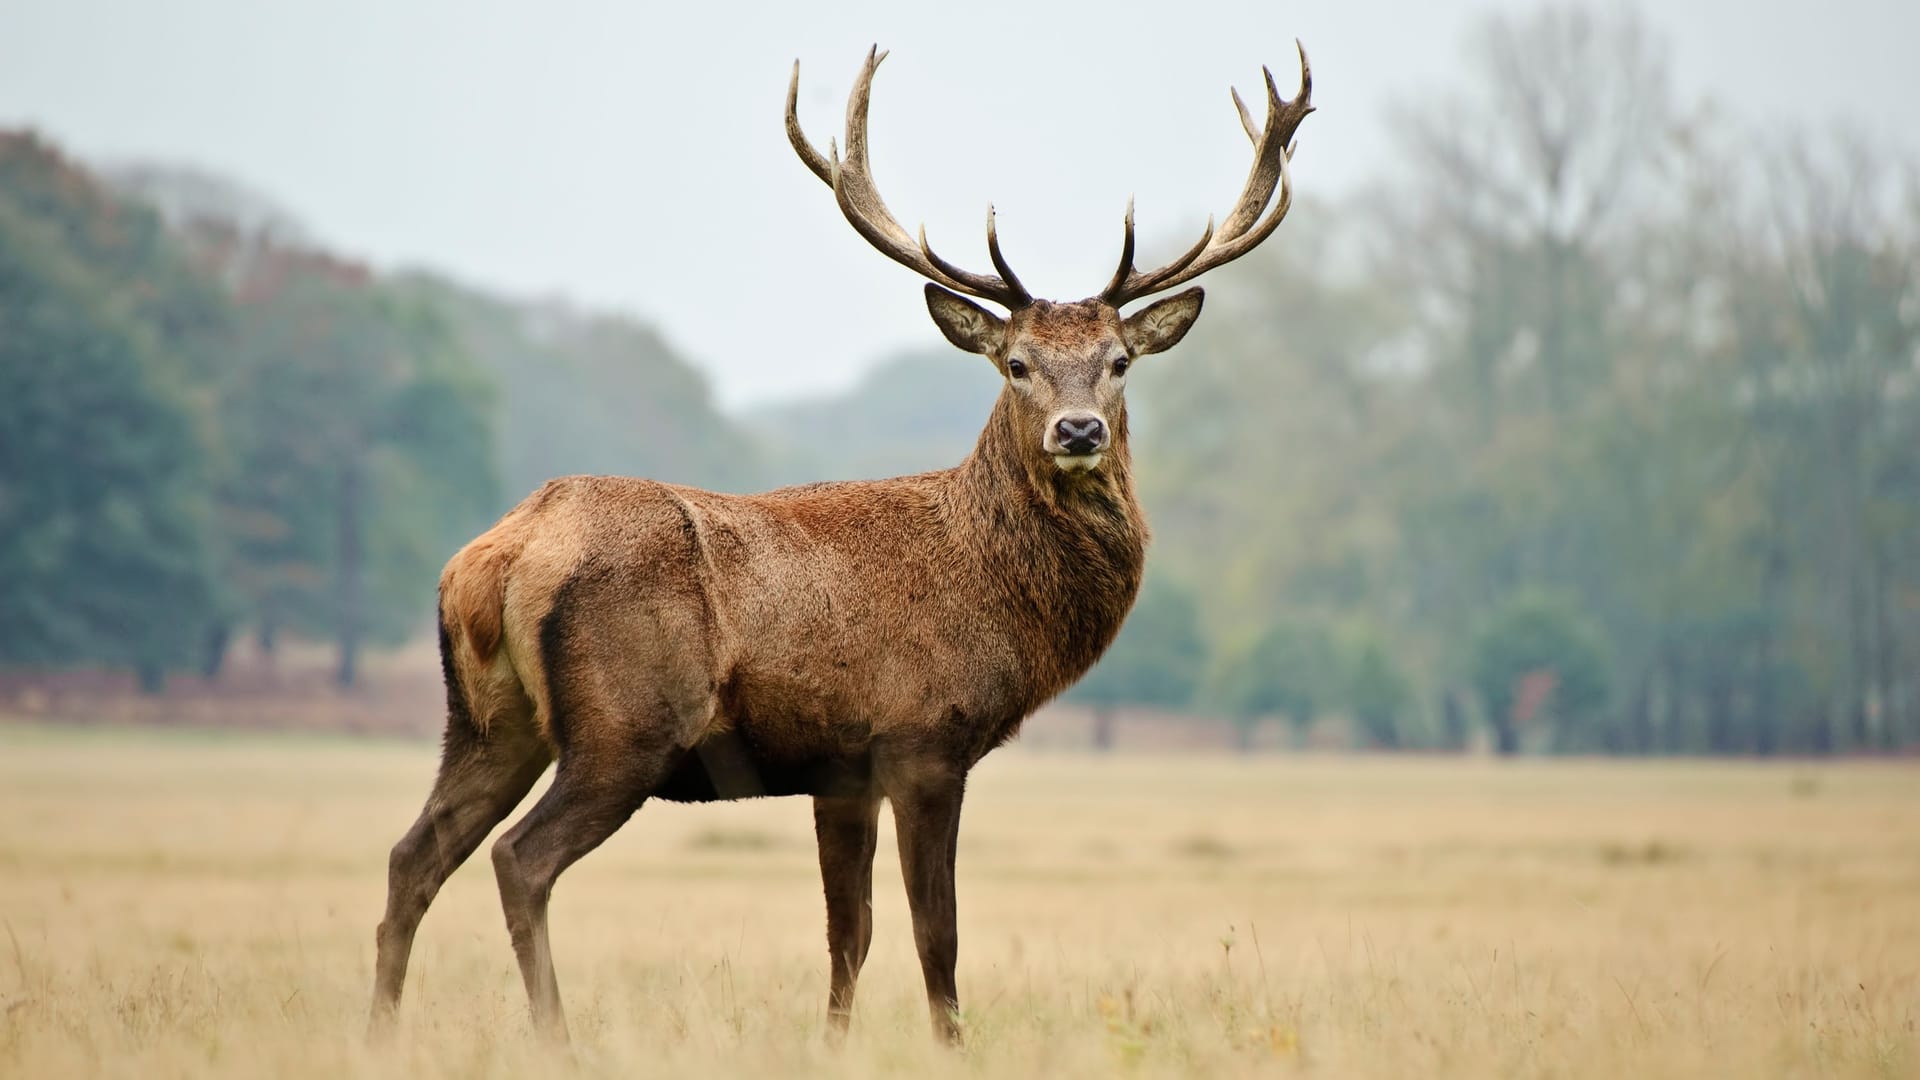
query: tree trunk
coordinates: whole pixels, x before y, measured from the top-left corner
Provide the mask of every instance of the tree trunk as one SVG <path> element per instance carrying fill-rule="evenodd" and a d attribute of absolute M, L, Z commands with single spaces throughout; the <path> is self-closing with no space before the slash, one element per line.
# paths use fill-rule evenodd
<path fill-rule="evenodd" d="M 1104 753 L 1112 751 L 1114 743 L 1114 728 L 1117 709 L 1110 703 L 1094 704 L 1092 711 L 1091 742 L 1094 750 Z"/>
<path fill-rule="evenodd" d="M 1677 643 L 1669 643 L 1663 650 L 1666 682 L 1665 707 L 1665 725 L 1656 725 L 1650 689 L 1631 712 L 1627 737 L 1629 752 L 1638 755 L 1650 755 L 1658 751 L 1658 728 L 1663 727 L 1670 729 L 1678 725 L 1678 715 L 1687 685 L 1688 670 L 1681 648 Z"/>
<path fill-rule="evenodd" d="M 1566 295 L 1567 247 L 1549 228 L 1542 237 L 1546 275 L 1547 302 L 1540 337 L 1540 361 L 1546 377 L 1546 396 L 1550 413 L 1557 417 L 1568 411 L 1571 358 L 1568 354 L 1565 311 L 1568 305 Z M 1554 201 L 1558 203 L 1559 177 L 1555 176 L 1550 182 Z"/>
<path fill-rule="evenodd" d="M 1897 640 L 1888 605 L 1889 577 L 1886 552 L 1876 549 L 1873 565 L 1874 577 L 1872 593 L 1875 629 L 1875 678 L 1878 727 L 1877 744 L 1882 751 L 1893 751 L 1898 745 L 1896 730 L 1899 724 L 1899 692 L 1896 668 Z"/>
<path fill-rule="evenodd" d="M 1467 719 L 1455 693 L 1449 690 L 1442 696 L 1442 728 L 1447 750 L 1463 751 L 1467 748 L 1468 740 Z"/>
<path fill-rule="evenodd" d="M 1512 704 L 1510 700 L 1505 702 L 1490 702 L 1487 718 L 1493 733 L 1496 753 L 1503 756 L 1512 756 L 1519 752 L 1519 742 L 1518 731 L 1512 715 Z"/>
<path fill-rule="evenodd" d="M 1289 714 L 1287 718 L 1292 748 L 1296 750 L 1303 750 L 1307 748 L 1311 729 L 1313 722 L 1313 717 L 1311 713 Z"/>
<path fill-rule="evenodd" d="M 1733 727 L 1733 708 L 1734 682 L 1729 658 L 1721 658 L 1720 662 L 1710 664 L 1705 738 L 1706 748 L 1711 754 L 1730 754 L 1736 751 Z"/>
<path fill-rule="evenodd" d="M 1780 617 L 1778 600 L 1785 571 L 1785 560 L 1776 532 L 1769 537 L 1760 590 L 1761 623 L 1756 649 L 1756 685 L 1753 710 L 1753 748 L 1759 756 L 1772 756 L 1779 751 L 1781 730 L 1775 654 L 1776 624 Z"/>
<path fill-rule="evenodd" d="M 363 517 L 362 512 L 363 485 L 359 463 L 350 461 L 341 472 L 337 502 L 338 524 L 337 550 L 338 560 L 338 581 L 336 634 L 338 646 L 338 664 L 335 680 L 342 688 L 355 686 L 357 678 L 364 623 Z"/>
<path fill-rule="evenodd" d="M 1813 716 L 1808 749 L 1813 754 L 1821 756 L 1831 755 L 1835 747 L 1835 734 L 1833 728 L 1833 711 L 1830 699 L 1822 699 L 1816 708 Z"/>
<path fill-rule="evenodd" d="M 1620 755 L 1634 753 L 1633 733 L 1645 729 L 1650 723 L 1648 716 L 1652 708 L 1653 685 L 1657 675 L 1659 660 L 1657 656 L 1639 680 L 1631 700 L 1622 714 L 1606 726 L 1606 740 L 1603 748 L 1610 754 Z"/>
<path fill-rule="evenodd" d="M 224 621 L 210 628 L 204 640 L 200 667 L 201 675 L 209 681 L 216 680 L 223 670 L 232 636 L 232 626 Z"/>
<path fill-rule="evenodd" d="M 1400 745 L 1399 725 L 1392 714 L 1382 713 L 1363 715 L 1356 713 L 1355 717 L 1361 730 L 1359 743 L 1362 748 L 1397 750 Z"/>

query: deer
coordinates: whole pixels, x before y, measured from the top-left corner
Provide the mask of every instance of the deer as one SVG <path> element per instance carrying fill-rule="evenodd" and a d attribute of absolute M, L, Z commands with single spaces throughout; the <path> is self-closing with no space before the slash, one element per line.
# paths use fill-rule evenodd
<path fill-rule="evenodd" d="M 647 479 L 580 475 L 549 481 L 453 556 L 441 576 L 437 617 L 448 714 L 438 772 L 419 817 L 391 850 L 385 915 L 379 924 L 370 1031 L 393 1029 L 416 929 L 443 884 L 554 764 L 551 786 L 490 849 L 503 911 L 537 1033 L 562 1043 L 569 1039 L 549 943 L 548 906 L 557 877 L 621 828 L 649 798 L 688 802 L 809 795 L 826 906 L 829 1035 L 845 1036 L 872 935 L 872 873 L 881 803 L 890 803 L 915 943 L 936 1039 L 960 1044 L 955 873 L 960 814 L 969 771 L 1093 665 L 1117 633 L 1140 587 L 1149 530 L 1135 494 L 1124 391 L 1130 365 L 1178 344 L 1199 317 L 1204 293 L 1197 285 L 1126 315 L 1120 309 L 1243 256 L 1272 235 L 1291 207 L 1293 134 L 1313 108 L 1307 53 L 1298 44 L 1302 80 L 1294 98 L 1282 98 L 1268 69 L 1264 126 L 1231 94 L 1255 156 L 1237 203 L 1171 263 L 1138 270 L 1130 199 L 1118 269 L 1098 295 L 1065 304 L 1032 297 L 1003 258 L 991 207 L 985 228 L 993 274 L 960 269 L 902 226 L 882 201 L 869 165 L 867 121 L 872 80 L 886 53 L 870 49 L 849 96 L 843 142 L 820 154 L 798 123 L 799 61 L 787 89 L 785 130 L 804 166 L 827 185 L 850 226 L 880 253 L 925 277 L 925 306 L 949 343 L 989 360 L 1005 382 L 972 452 L 954 468 L 885 480 L 810 484 L 751 495 L 719 494 Z"/>

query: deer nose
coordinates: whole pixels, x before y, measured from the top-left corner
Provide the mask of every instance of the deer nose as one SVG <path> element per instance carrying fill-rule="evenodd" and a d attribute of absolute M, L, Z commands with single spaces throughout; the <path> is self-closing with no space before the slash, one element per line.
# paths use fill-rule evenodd
<path fill-rule="evenodd" d="M 1080 414 L 1061 417 L 1056 424 L 1057 439 L 1065 454 L 1083 455 L 1097 452 L 1104 448 L 1107 438 L 1106 428 L 1101 418 L 1091 414 Z"/>

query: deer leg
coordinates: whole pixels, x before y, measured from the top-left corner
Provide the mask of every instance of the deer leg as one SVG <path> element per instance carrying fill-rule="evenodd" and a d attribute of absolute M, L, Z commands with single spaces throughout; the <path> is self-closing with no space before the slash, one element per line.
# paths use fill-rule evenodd
<path fill-rule="evenodd" d="M 385 915 L 377 930 L 376 973 L 368 1032 L 376 1038 L 391 1029 L 399 1004 L 415 933 L 421 920 L 447 878 L 470 856 L 486 835 L 521 801 L 551 760 L 550 750 L 530 730 L 504 721 L 484 736 L 460 719 L 449 730 L 438 776 L 419 818 L 390 852 L 389 891 Z"/>
<path fill-rule="evenodd" d="M 814 798 L 814 816 L 821 871 L 827 906 L 827 934 L 831 968 L 828 1010 L 830 1035 L 843 1037 L 849 1026 L 856 984 L 872 938 L 872 866 L 877 840 L 878 796 L 830 797 Z"/>
<path fill-rule="evenodd" d="M 568 1035 L 549 947 L 548 906 L 554 880 L 567 868 L 617 831 L 636 811 L 667 774 L 666 756 L 641 753 L 626 758 L 590 753 L 575 757 L 563 754 L 553 784 L 526 816 L 495 843 L 492 855 L 507 925 L 529 997 L 535 1029 L 555 1042 L 566 1042 Z"/>
<path fill-rule="evenodd" d="M 956 905 L 954 875 L 959 818 L 965 778 L 957 774 L 944 774 L 937 777 L 918 777 L 887 792 L 893 804 L 903 872 L 935 1036 L 955 1046 L 961 1042 L 955 972 L 957 957 Z"/>

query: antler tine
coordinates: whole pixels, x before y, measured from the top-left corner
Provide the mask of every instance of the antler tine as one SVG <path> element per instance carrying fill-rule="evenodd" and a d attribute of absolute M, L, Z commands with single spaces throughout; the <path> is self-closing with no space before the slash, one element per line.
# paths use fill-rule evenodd
<path fill-rule="evenodd" d="M 1133 262 L 1135 250 L 1134 198 L 1130 195 L 1125 216 L 1123 247 L 1118 266 L 1114 275 L 1100 295 L 1104 298 L 1118 295 L 1130 276 L 1135 274 Z"/>
<path fill-rule="evenodd" d="M 1296 47 L 1301 66 L 1301 82 L 1296 100 L 1308 103 L 1308 111 L 1311 111 L 1310 101 L 1312 88 L 1312 79 L 1310 63 L 1302 42 L 1296 38 Z"/>
<path fill-rule="evenodd" d="M 873 180 L 868 154 L 868 117 L 872 80 L 879 65 L 888 55 L 874 47 L 869 53 L 848 99 L 845 133 L 845 159 L 830 139 L 828 156 L 823 158 L 803 135 L 797 117 L 798 61 L 789 86 L 786 122 L 790 141 L 806 166 L 830 186 L 843 213 L 854 229 L 880 252 L 942 286 L 1015 308 L 1031 304 L 1031 297 L 1015 278 L 1000 252 L 990 208 L 988 228 L 989 252 L 1002 277 L 963 270 L 936 255 L 926 243 L 924 226 L 915 240 L 888 210 Z"/>
<path fill-rule="evenodd" d="M 1032 297 L 1020 282 L 1001 252 L 997 235 L 996 216 L 994 207 L 990 203 L 987 216 L 987 238 L 990 258 L 996 270 L 1012 294 L 1018 298 L 1018 306 L 1025 306 L 1031 303 Z"/>
<path fill-rule="evenodd" d="M 870 50 L 849 96 L 844 131 L 845 159 L 837 161 L 833 181 L 836 197 L 851 224 L 886 254 L 917 270 L 916 250 L 904 230 L 886 207 L 872 181 L 868 152 L 867 126 L 872 80 L 885 56 L 875 46 Z"/>
<path fill-rule="evenodd" d="M 1133 264 L 1135 241 L 1133 219 L 1133 201 L 1130 197 L 1126 221 L 1126 230 L 1121 261 L 1115 274 L 1099 297 L 1114 307 L 1167 287 L 1157 283 L 1185 269 L 1203 254 L 1216 235 L 1214 218 L 1210 215 L 1198 241 L 1174 260 L 1149 274 L 1140 274 Z"/>
<path fill-rule="evenodd" d="M 1216 235 L 1224 241 L 1236 238 L 1255 222 L 1272 197 L 1279 178 L 1279 170 L 1274 158 L 1284 151 L 1285 137 L 1276 144 L 1273 136 L 1278 130 L 1281 113 L 1285 103 L 1279 94 L 1270 69 L 1262 66 L 1267 98 L 1267 118 L 1260 137 L 1255 143 L 1255 163 L 1236 206 L 1222 223 Z"/>
<path fill-rule="evenodd" d="M 805 165 L 817 176 L 831 187 L 833 183 L 831 164 L 810 143 L 805 136 L 798 119 L 797 108 L 799 87 L 800 61 L 796 59 L 793 66 L 786 102 L 785 126 L 789 141 Z"/>
<path fill-rule="evenodd" d="M 999 249 L 994 209 L 990 204 L 988 213 L 987 232 L 990 257 L 1002 276 L 996 277 L 967 271 L 949 262 L 932 250 L 927 240 L 924 224 L 919 229 L 918 242 L 921 255 L 936 269 L 950 279 L 963 291 L 1002 303 L 1012 309 L 1028 306 L 1033 301 L 1031 296 L 1013 273 Z"/>
<path fill-rule="evenodd" d="M 1250 113 L 1236 88 L 1230 87 L 1230 95 L 1236 108 L 1244 130 L 1256 147 L 1259 145 L 1260 129 L 1255 124 Z M 797 61 L 796 63 L 796 80 L 797 78 Z"/>
<path fill-rule="evenodd" d="M 1176 260 L 1144 275 L 1130 268 L 1133 241 L 1130 209 L 1122 265 L 1100 298 L 1115 306 L 1176 286 L 1243 255 L 1271 235 L 1290 208 L 1292 193 L 1290 166 L 1293 137 L 1303 119 L 1315 109 L 1311 102 L 1311 69 L 1303 45 L 1296 41 L 1301 63 L 1301 90 L 1291 101 L 1280 97 L 1270 69 L 1262 68 L 1267 91 L 1267 119 L 1264 127 L 1256 130 L 1249 110 L 1235 89 L 1231 94 L 1242 125 L 1255 147 L 1254 161 L 1239 199 L 1216 231 L 1211 220 L 1200 242 Z M 1279 198 L 1263 220 L 1262 216 L 1278 189 Z"/>
<path fill-rule="evenodd" d="M 1118 293 L 1119 299 L 1102 296 L 1116 307 L 1131 300 L 1170 287 L 1169 279 L 1184 271 L 1204 254 L 1218 235 L 1213 216 L 1209 215 L 1201 236 L 1190 248 L 1167 264 L 1147 274 L 1132 271 Z"/>

